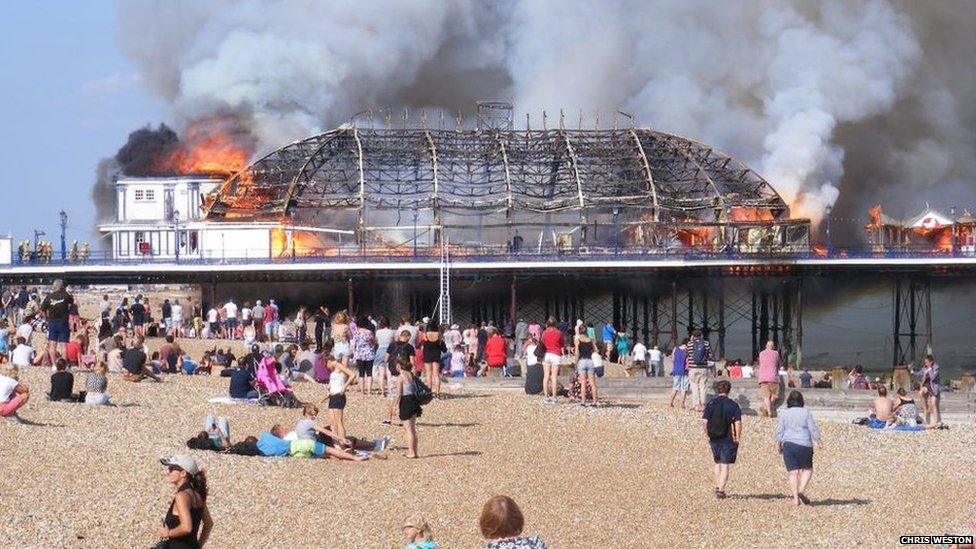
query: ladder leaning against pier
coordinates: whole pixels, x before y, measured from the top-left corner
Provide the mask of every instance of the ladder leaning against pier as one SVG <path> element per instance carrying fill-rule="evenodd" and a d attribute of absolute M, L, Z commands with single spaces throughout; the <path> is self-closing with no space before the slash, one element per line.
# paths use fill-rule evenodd
<path fill-rule="evenodd" d="M 439 295 L 437 303 L 437 312 L 439 323 L 450 326 L 452 322 L 451 301 L 451 275 L 449 242 L 447 238 L 443 238 L 441 245 L 441 249 L 439 273 Z"/>

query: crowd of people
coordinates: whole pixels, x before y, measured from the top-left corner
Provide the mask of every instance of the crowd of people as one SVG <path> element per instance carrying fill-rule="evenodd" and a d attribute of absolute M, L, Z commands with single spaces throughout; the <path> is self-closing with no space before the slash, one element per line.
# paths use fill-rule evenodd
<path fill-rule="evenodd" d="M 729 474 L 742 440 L 742 408 L 729 396 L 732 379 L 754 378 L 759 392 L 759 415 L 777 418 L 775 437 L 789 475 L 789 487 L 796 506 L 810 503 L 804 492 L 812 476 L 813 446 L 820 446 L 820 433 L 798 390 L 789 392 L 784 412 L 776 414 L 782 389 L 794 387 L 772 340 L 749 366 L 738 362 L 718 364 L 707 338 L 697 329 L 666 354 L 656 344 L 648 347 L 607 323 L 598 334 L 593 324 L 577 321 L 574 326 L 550 316 L 543 324 L 520 321 L 500 328 L 490 323 L 441 325 L 426 317 L 417 321 L 405 316 L 396 325 L 384 317 L 358 316 L 321 306 L 312 311 L 302 306 L 291 317 L 284 314 L 273 299 L 237 304 L 232 299 L 204 310 L 194 300 L 162 299 L 157 312 L 141 294 L 114 304 L 104 295 L 97 320 L 83 318 L 73 297 L 58 279 L 44 298 L 26 289 L 4 292 L 0 336 L 0 416 L 14 416 L 30 399 L 30 389 L 19 381 L 21 369 L 31 366 L 51 367 L 49 400 L 111 406 L 107 377 L 116 372 L 124 382 L 159 381 L 172 374 L 227 376 L 229 398 L 257 400 L 263 404 L 302 408 L 293 430 L 276 423 L 260 434 L 232 442 L 227 418 L 206 418 L 203 429 L 186 443 L 192 449 L 252 456 L 326 458 L 355 462 L 384 457 L 391 438 L 360 439 L 347 434 L 348 392 L 387 399 L 382 425 L 401 423 L 407 458 L 419 457 L 416 421 L 429 403 L 442 396 L 442 378 L 482 376 L 494 371 L 504 376 L 526 375 L 526 390 L 552 403 L 564 397 L 585 407 L 601 405 L 599 382 L 607 363 L 620 364 L 626 375 L 671 376 L 670 406 L 697 410 L 713 455 L 716 498 L 725 499 Z M 179 455 L 164 461 L 176 493 L 159 535 L 175 546 L 203 545 L 213 525 L 206 508 L 207 482 L 193 457 Z M 896 388 L 897 398 L 889 401 L 885 385 L 868 385 L 878 391 L 870 419 L 890 428 L 913 424 L 929 428 L 941 427 L 939 367 L 929 355 L 919 371 L 908 370 L 908 382 L 915 378 L 910 398 L 907 387 Z M 491 547 L 543 547 L 540 541 L 520 537 L 522 514 L 512 500 L 500 496 L 486 503 L 480 527 Z M 319 407 L 296 399 L 292 385 L 298 381 L 325 385 L 327 421 L 319 424 Z M 242 341 L 248 352 L 236 357 L 230 343 L 216 346 L 195 360 L 179 344 L 189 338 Z M 403 524 L 408 547 L 434 547 L 428 523 L 419 517 Z M 864 372 L 859 366 L 849 374 L 850 388 L 862 388 Z M 43 351 L 37 353 L 31 339 L 38 330 L 46 335 Z M 75 373 L 85 372 L 84 390 L 74 393 Z M 800 388 L 811 388 L 812 376 L 805 370 L 799 376 Z M 163 338 L 157 349 L 149 349 L 146 338 Z M 714 379 L 714 397 L 709 400 L 708 387 Z"/>

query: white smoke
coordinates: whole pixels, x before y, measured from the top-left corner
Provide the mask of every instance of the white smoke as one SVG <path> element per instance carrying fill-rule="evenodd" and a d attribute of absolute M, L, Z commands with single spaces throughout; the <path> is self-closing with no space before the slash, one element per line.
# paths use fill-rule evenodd
<path fill-rule="evenodd" d="M 544 109 L 553 128 L 560 108 L 566 109 L 566 125 L 609 125 L 617 109 L 635 114 L 637 123 L 695 138 L 739 156 L 769 180 L 798 213 L 819 221 L 825 210 L 846 193 L 861 208 L 865 181 L 883 172 L 892 188 L 914 184 L 919 161 L 935 166 L 924 173 L 926 184 L 955 184 L 976 173 L 965 143 L 972 142 L 971 110 L 960 116 L 960 90 L 971 91 L 971 81 L 954 74 L 967 65 L 964 57 L 930 63 L 929 57 L 943 53 L 926 49 L 950 40 L 931 29 L 956 15 L 966 23 L 976 20 L 971 11 L 955 14 L 945 5 L 965 6 L 965 0 L 949 0 L 934 9 L 908 0 L 804 0 L 715 2 L 711 0 L 605 0 L 597 2 L 554 0 L 510 0 L 499 4 L 422 0 L 337 2 L 232 0 L 202 3 L 185 0 L 124 0 L 120 9 L 120 44 L 141 69 L 142 81 L 173 104 L 176 121 L 229 112 L 245 118 L 264 150 L 340 123 L 364 108 L 380 106 L 443 109 L 449 112 L 480 99 L 512 99 L 520 112 L 531 112 L 535 128 Z M 924 124 L 905 125 L 905 104 L 916 105 Z M 974 46 L 961 21 L 953 43 Z"/>

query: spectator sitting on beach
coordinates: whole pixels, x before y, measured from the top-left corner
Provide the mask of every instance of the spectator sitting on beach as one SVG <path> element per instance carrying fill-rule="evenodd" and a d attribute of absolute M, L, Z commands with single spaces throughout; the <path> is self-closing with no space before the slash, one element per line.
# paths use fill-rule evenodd
<path fill-rule="evenodd" d="M 379 443 L 360 439 L 351 436 L 343 437 L 331 429 L 328 425 L 319 427 L 316 423 L 319 410 L 315 405 L 305 404 L 302 409 L 302 417 L 296 424 L 294 432 L 296 439 L 305 440 L 312 440 L 324 443 L 328 446 L 348 453 L 357 450 L 372 451 L 385 449 L 390 441 L 390 437 L 383 437 Z M 349 460 L 349 456 L 334 456 Z M 286 435 L 286 439 L 291 437 Z"/>
<path fill-rule="evenodd" d="M 883 421 L 887 422 L 891 417 L 893 409 L 893 404 L 887 395 L 887 388 L 883 385 L 879 385 L 877 389 L 877 395 L 874 400 L 872 407 L 870 417 L 879 421 Z"/>
<path fill-rule="evenodd" d="M 892 428 L 899 425 L 906 425 L 913 426 L 918 424 L 918 411 L 914 399 L 910 398 L 904 388 L 900 388 L 897 393 L 898 395 L 898 401 L 893 410 L 888 420 L 887 428 Z M 917 384 L 913 389 L 918 390 Z"/>
<path fill-rule="evenodd" d="M 106 363 L 99 360 L 93 368 L 93 370 L 86 375 L 85 382 L 86 393 L 85 396 L 85 403 L 92 405 L 109 405 L 109 398 L 106 392 L 108 380 L 106 374 L 108 370 Z"/>
<path fill-rule="evenodd" d="M 234 399 L 254 399 L 258 397 L 258 391 L 254 389 L 254 382 L 255 378 L 252 370 L 240 364 L 230 370 L 229 391 L 229 396 Z"/>
<path fill-rule="evenodd" d="M 863 366 L 859 365 L 855 365 L 854 367 L 848 375 L 848 384 L 850 389 L 855 390 L 870 390 L 870 383 L 863 373 Z"/>
<path fill-rule="evenodd" d="M 524 517 L 521 510 L 514 500 L 507 496 L 498 495 L 491 498 L 484 504 L 479 521 L 480 532 L 487 542 L 483 549 L 546 549 L 547 545 L 540 537 L 526 537 L 521 535 L 524 527 Z"/>
<path fill-rule="evenodd" d="M 406 542 L 405 549 L 436 549 L 437 545 L 433 538 L 433 534 L 428 522 L 421 516 L 405 521 L 402 527 L 403 532 Z"/>
<path fill-rule="evenodd" d="M 0 369 L 0 417 L 6 417 L 15 416 L 19 408 L 26 404 L 29 398 L 29 388 L 18 381 L 19 375 L 19 371 L 16 365 L 9 363 L 4 363 Z"/>
<path fill-rule="evenodd" d="M 16 340 L 18 345 L 11 351 L 10 356 L 11 363 L 19 368 L 25 368 L 35 363 L 35 353 L 34 348 L 27 344 L 25 338 L 18 336 Z"/>
<path fill-rule="evenodd" d="M 811 380 L 812 382 L 812 376 L 808 370 L 805 367 L 799 375 L 800 383 L 800 388 L 812 388 Z"/>
<path fill-rule="evenodd" d="M 157 382 L 162 382 L 161 378 L 154 374 L 149 367 L 146 354 L 143 350 L 143 338 L 136 337 L 131 348 L 125 350 L 122 356 L 122 365 L 125 372 L 123 376 L 127 381 L 138 382 L 146 378 L 150 378 Z"/>
<path fill-rule="evenodd" d="M 56 371 L 50 376 L 51 387 L 49 397 L 51 401 L 60 401 L 67 402 L 76 400 L 72 393 L 73 390 L 74 378 L 73 374 L 67 371 L 67 362 L 65 358 L 60 357 L 56 359 L 55 365 Z"/>

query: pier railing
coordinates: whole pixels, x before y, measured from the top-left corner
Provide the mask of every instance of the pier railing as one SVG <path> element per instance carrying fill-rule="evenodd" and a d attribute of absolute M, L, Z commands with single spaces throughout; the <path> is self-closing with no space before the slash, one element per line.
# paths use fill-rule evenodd
<path fill-rule="evenodd" d="M 618 246 L 610 247 L 539 248 L 515 250 L 504 246 L 484 245 L 451 245 L 452 263 L 480 262 L 599 261 L 663 261 L 670 260 L 701 261 L 738 259 L 745 260 L 774 260 L 791 261 L 809 259 L 863 259 L 976 257 L 974 251 L 960 250 L 953 252 L 922 250 L 879 250 L 868 247 L 849 247 L 828 252 L 807 250 L 765 251 L 678 249 Z M 63 258 L 57 253 L 50 256 L 32 253 L 27 257 L 14 253 L 9 266 L 146 265 L 278 264 L 285 263 L 436 263 L 440 261 L 440 248 L 428 247 L 406 248 L 367 248 L 349 246 L 291 251 L 270 256 L 265 249 L 232 249 L 203 256 L 198 254 L 164 255 L 145 254 L 126 258 L 114 257 L 110 251 L 93 251 L 88 256 Z"/>

